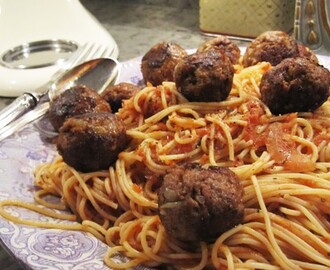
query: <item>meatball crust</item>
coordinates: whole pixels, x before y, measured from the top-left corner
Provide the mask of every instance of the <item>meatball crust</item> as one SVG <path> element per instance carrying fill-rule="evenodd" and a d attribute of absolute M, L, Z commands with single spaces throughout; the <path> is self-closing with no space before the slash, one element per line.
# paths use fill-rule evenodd
<path fill-rule="evenodd" d="M 245 52 L 243 56 L 243 67 L 251 66 L 264 61 L 271 63 L 274 66 L 280 63 L 283 59 L 287 58 L 298 57 L 299 55 L 298 45 L 294 39 L 284 32 L 280 31 L 267 31 L 260 35 L 250 43 Z"/>
<path fill-rule="evenodd" d="M 165 81 L 174 81 L 174 77 L 173 75 L 174 69 L 180 59 L 186 56 L 187 52 L 179 45 L 174 43 L 169 43 L 163 42 L 155 45 L 143 56 L 141 64 L 141 69 L 143 77 L 145 83 L 150 83 L 155 86 L 160 85 Z"/>
<path fill-rule="evenodd" d="M 122 106 L 122 101 L 130 98 L 137 93 L 140 89 L 141 88 L 133 84 L 125 82 L 121 82 L 123 83 L 116 84 L 109 87 L 101 94 L 102 98 L 106 100 L 109 104 L 112 110 L 112 112 L 117 112 Z"/>
<path fill-rule="evenodd" d="M 227 98 L 232 87 L 234 72 L 234 68 L 228 57 L 226 55 L 215 50 L 209 50 L 204 52 L 191 54 L 182 59 L 177 65 L 174 72 L 175 83 L 178 91 L 190 101 L 209 102 L 223 101 Z"/>
<path fill-rule="evenodd" d="M 240 56 L 240 51 L 239 47 L 228 38 L 225 36 L 218 36 L 203 43 L 197 50 L 198 53 L 213 49 L 218 50 L 229 58 L 232 64 L 238 64 Z"/>
<path fill-rule="evenodd" d="M 309 48 L 302 44 L 298 44 L 299 57 L 305 58 L 309 60 L 314 63 L 318 64 L 318 59 L 314 52 L 309 49 Z"/>
<path fill-rule="evenodd" d="M 98 113 L 87 113 L 71 117 L 66 120 L 60 130 L 57 142 L 57 148 L 59 153 L 67 164 L 82 172 L 97 171 L 95 170 L 106 169 L 116 160 L 119 153 L 126 147 L 129 140 L 126 134 L 126 129 L 121 119 L 117 116 L 108 112 L 102 112 Z"/>
<path fill-rule="evenodd" d="M 49 119 L 52 125 L 57 132 L 67 118 L 72 116 L 90 112 L 111 112 L 111 108 L 107 102 L 94 90 L 81 85 L 70 88 L 62 93 L 52 101 L 50 103 L 49 115 Z"/>
<path fill-rule="evenodd" d="M 262 78 L 260 84 L 261 99 L 269 108 L 273 114 L 283 114 L 293 112 L 302 112 L 313 111 L 319 107 L 328 99 L 329 95 L 330 75 L 328 70 L 322 66 L 315 64 L 304 58 L 290 58 L 282 61 L 282 62 L 265 73 Z"/>
<path fill-rule="evenodd" d="M 244 211 L 244 206 L 242 202 L 243 192 L 243 187 L 235 173 L 228 168 L 211 166 L 207 170 L 196 164 L 190 164 L 183 167 L 178 167 L 174 168 L 165 175 L 162 185 L 159 190 L 158 196 L 159 212 L 160 218 L 168 234 L 175 239 L 186 242 L 195 243 L 201 241 L 212 241 L 226 231 L 239 224 L 243 221 Z"/>

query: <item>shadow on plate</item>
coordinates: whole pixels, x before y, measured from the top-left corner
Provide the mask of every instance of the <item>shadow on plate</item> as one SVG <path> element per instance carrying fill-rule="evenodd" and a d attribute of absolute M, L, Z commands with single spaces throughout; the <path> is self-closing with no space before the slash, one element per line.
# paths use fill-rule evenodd
<path fill-rule="evenodd" d="M 48 117 L 48 113 L 37 120 L 34 124 L 40 135 L 41 139 L 47 142 L 51 142 L 54 143 L 58 135 L 58 132 L 55 131 Z"/>

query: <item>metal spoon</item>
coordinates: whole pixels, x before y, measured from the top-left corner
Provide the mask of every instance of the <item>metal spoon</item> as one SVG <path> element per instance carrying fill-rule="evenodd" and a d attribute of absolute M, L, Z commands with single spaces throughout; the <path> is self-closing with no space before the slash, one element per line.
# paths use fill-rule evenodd
<path fill-rule="evenodd" d="M 42 96 L 39 103 L 35 109 L 30 111 L 4 127 L 0 129 L 0 141 L 31 122 L 45 114 L 49 108 L 49 101 L 53 99 L 65 90 L 77 85 L 84 85 L 95 90 L 100 93 L 111 84 L 116 82 L 116 80 L 119 76 L 119 64 L 116 60 L 109 58 L 99 58 L 97 59 L 91 60 L 81 64 L 70 70 L 63 75 L 60 80 L 55 83 L 51 86 L 47 95 Z"/>
<path fill-rule="evenodd" d="M 57 96 L 67 89 L 77 85 L 84 85 L 95 90 L 99 93 L 102 93 L 109 84 L 113 83 L 115 79 L 119 77 L 119 63 L 115 60 L 111 58 L 98 58 L 83 63 L 70 70 L 64 74 L 58 82 L 53 84 L 49 90 L 48 96 L 51 101 Z"/>

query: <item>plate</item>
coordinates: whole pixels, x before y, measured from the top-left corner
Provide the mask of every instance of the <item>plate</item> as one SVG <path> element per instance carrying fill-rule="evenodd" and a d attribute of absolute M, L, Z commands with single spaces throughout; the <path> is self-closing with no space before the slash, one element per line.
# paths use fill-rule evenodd
<path fill-rule="evenodd" d="M 103 262 L 103 256 L 107 249 L 106 245 L 92 236 L 83 232 L 36 228 L 12 223 L 0 218 L 0 238 L 9 251 L 20 261 L 30 269 L 36 270 L 47 269 L 67 270 L 68 269 L 91 269 L 110 270 Z M 1 181 L 0 190 L 0 200 L 9 199 L 17 199 L 28 202 L 33 202 L 33 192 L 36 190 L 33 184 L 34 180 L 32 173 L 36 165 L 53 160 L 57 153 L 54 145 L 47 143 L 41 139 L 37 130 L 32 123 L 25 128 L 8 138 L 0 142 L 0 177 Z M 140 70 L 141 57 L 137 57 L 121 64 L 121 69 L 119 82 L 129 82 L 140 85 L 142 84 L 142 76 Z M 45 217 L 34 213 L 12 207 L 10 209 L 13 214 L 31 219 L 36 219 L 44 221 L 50 220 L 52 222 L 64 222 Z M 330 66 L 330 56 L 319 56 L 320 63 L 329 68 Z"/>
<path fill-rule="evenodd" d="M 43 229 L 16 224 L 0 218 L 0 238 L 5 247 L 24 265 L 33 270 L 46 269 L 66 270 L 68 269 L 91 270 L 89 269 L 110 270 L 103 262 L 103 257 L 107 249 L 106 245 L 91 235 L 82 232 L 57 230 L 53 229 Z M 35 190 L 34 184 L 33 171 L 36 165 L 52 160 L 57 153 L 54 145 L 41 140 L 39 134 L 32 123 L 25 128 L 8 138 L 0 142 L 0 177 L 1 181 L 0 190 L 0 200 L 9 199 L 16 199 L 27 202 L 33 202 L 33 194 Z M 130 82 L 136 84 L 141 84 L 142 80 L 142 76 L 140 70 L 140 64 L 141 58 L 139 57 L 123 63 L 121 63 L 120 82 Z M 13 214 L 32 219 L 55 222 L 62 222 L 64 221 L 53 220 L 34 213 L 13 207 L 14 208 L 10 208 Z"/>

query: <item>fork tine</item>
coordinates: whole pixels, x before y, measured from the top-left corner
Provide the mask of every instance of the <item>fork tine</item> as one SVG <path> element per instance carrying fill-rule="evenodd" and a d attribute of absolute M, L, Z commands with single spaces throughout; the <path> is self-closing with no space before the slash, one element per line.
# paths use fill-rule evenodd
<path fill-rule="evenodd" d="M 51 77 L 51 78 L 48 83 L 40 87 L 41 91 L 39 92 L 43 92 L 45 88 L 46 89 L 50 87 L 59 77 L 63 75 L 63 73 L 72 68 L 76 66 L 86 60 L 91 51 L 95 48 L 95 44 L 87 42 L 80 46 L 72 56 L 64 62 L 64 65 L 57 70 Z"/>
<path fill-rule="evenodd" d="M 103 57 L 111 57 L 114 50 L 114 47 L 111 47 L 111 49 L 108 45 L 102 56 Z"/>
<path fill-rule="evenodd" d="M 109 47 L 108 45 L 103 45 L 99 46 L 98 50 L 93 54 L 93 58 L 96 59 L 94 58 L 110 57 L 114 49 L 113 47 Z"/>
<path fill-rule="evenodd" d="M 107 57 L 111 56 L 112 53 L 114 48 L 110 48 L 109 46 L 105 45 L 98 44 L 92 43 L 86 43 L 80 48 L 82 49 L 76 56 L 71 63 L 73 64 L 67 69 L 69 69 L 77 65 L 82 63 L 84 61 L 103 57 Z"/>
<path fill-rule="evenodd" d="M 101 49 L 99 51 L 97 57 L 98 58 L 102 57 L 105 53 L 107 49 L 107 48 L 104 44 Z"/>
<path fill-rule="evenodd" d="M 70 62 L 68 67 L 66 68 L 68 69 L 72 68 L 77 65 L 84 61 L 86 59 L 87 59 L 92 50 L 95 48 L 95 44 L 87 42 L 88 43 L 83 44 L 76 52 L 76 54 Z"/>
<path fill-rule="evenodd" d="M 93 49 L 88 56 L 88 60 L 89 60 L 93 59 L 98 58 L 99 52 L 102 48 L 102 45 L 100 44 L 95 44 L 94 48 Z"/>
<path fill-rule="evenodd" d="M 104 45 L 99 45 L 99 46 L 92 56 L 92 59 L 100 58 L 104 51 L 105 50 Z"/>

